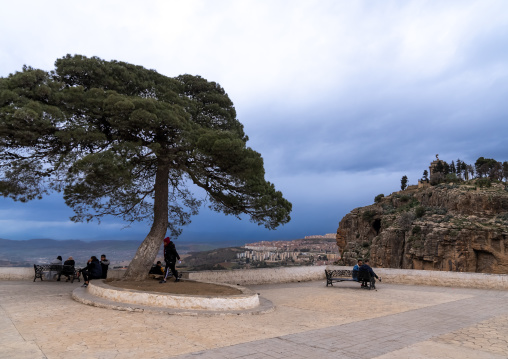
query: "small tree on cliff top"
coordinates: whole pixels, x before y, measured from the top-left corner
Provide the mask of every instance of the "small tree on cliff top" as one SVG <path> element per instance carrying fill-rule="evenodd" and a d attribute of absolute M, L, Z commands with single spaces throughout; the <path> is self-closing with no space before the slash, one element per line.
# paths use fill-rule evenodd
<path fill-rule="evenodd" d="M 67 55 L 55 63 L 55 71 L 47 72 L 24 66 L 22 71 L 0 79 L 0 190 L 2 195 L 23 202 L 38 198 L 53 191 L 63 192 L 65 201 L 75 212 L 74 221 L 89 221 L 107 215 L 118 216 L 129 222 L 152 218 L 153 223 L 149 233 L 139 248 L 126 274 L 129 279 L 143 279 L 156 256 L 168 227 L 173 235 L 178 235 L 202 203 L 194 197 L 188 186 L 191 182 L 206 191 L 211 209 L 236 216 L 245 213 L 254 222 L 271 229 L 290 221 L 291 205 L 273 185 L 264 179 L 263 161 L 259 153 L 246 146 L 247 138 L 230 99 L 221 87 L 198 76 L 184 75 L 172 79 L 151 70 L 121 62 Z"/>
<path fill-rule="evenodd" d="M 408 178 L 405 174 L 401 179 L 401 190 L 405 190 L 407 186 Z"/>

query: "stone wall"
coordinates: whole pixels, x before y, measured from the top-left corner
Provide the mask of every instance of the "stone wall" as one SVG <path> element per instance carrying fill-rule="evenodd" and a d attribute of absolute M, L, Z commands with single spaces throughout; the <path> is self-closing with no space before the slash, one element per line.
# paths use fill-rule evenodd
<path fill-rule="evenodd" d="M 325 286 L 325 269 L 352 269 L 348 266 L 309 266 L 305 267 L 264 268 L 247 270 L 213 271 L 189 272 L 183 272 L 183 277 L 191 280 L 240 285 L 249 285 L 275 283 L 297 282 L 322 280 Z M 377 287 L 382 288 L 382 283 L 460 287 L 508 290 L 508 275 L 461 272 L 452 272 L 421 270 L 393 269 L 389 268 L 374 268 L 377 275 L 383 278 L 383 282 Z M 33 280 L 33 268 L 22 268 L 0 267 L 0 280 Z M 107 272 L 109 278 L 121 278 L 126 270 L 111 270 Z M 335 285 L 340 286 L 341 282 Z"/>
<path fill-rule="evenodd" d="M 228 284 L 250 285 L 270 283 L 281 283 L 320 280 L 325 278 L 324 272 L 325 266 L 303 266 L 301 267 L 289 267 L 267 268 L 232 270 L 189 272 L 183 274 L 184 278 L 200 281 L 218 282 Z"/>
<path fill-rule="evenodd" d="M 32 267 L 0 267 L 0 280 L 33 280 L 35 275 L 34 268 Z"/>
<path fill-rule="evenodd" d="M 34 267 L 0 267 L 0 280 L 34 280 Z M 121 278 L 125 272 L 125 270 L 108 270 L 108 278 L 112 278 L 117 279 Z M 38 278 L 37 281 L 41 281 Z"/>

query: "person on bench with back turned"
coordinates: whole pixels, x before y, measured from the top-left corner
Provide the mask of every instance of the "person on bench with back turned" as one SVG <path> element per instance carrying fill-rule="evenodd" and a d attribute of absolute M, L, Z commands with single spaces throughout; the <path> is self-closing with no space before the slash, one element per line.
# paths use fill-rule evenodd
<path fill-rule="evenodd" d="M 45 276 L 47 280 L 53 280 L 55 276 L 59 273 L 60 270 L 50 269 L 49 271 Z M 62 265 L 62 258 L 61 256 L 57 256 L 57 258 L 50 263 L 51 265 L 60 266 Z"/>
<path fill-rule="evenodd" d="M 380 282 L 381 280 L 381 278 L 377 276 L 370 266 L 369 263 L 369 259 L 365 259 L 364 263 L 361 267 L 362 269 L 366 269 L 369 272 L 370 276 L 370 288 L 372 289 L 376 289 L 375 285 L 376 281 L 375 278 L 379 279 Z"/>
<path fill-rule="evenodd" d="M 58 276 L 57 281 L 59 281 L 61 280 L 61 276 L 62 274 L 67 277 L 67 278 L 66 282 L 70 280 L 71 280 L 70 275 L 74 276 L 74 271 L 73 269 L 75 265 L 75 261 L 74 261 L 72 256 L 71 256 L 64 262 L 64 266 L 72 266 L 72 270 L 70 272 L 69 269 L 71 268 L 67 267 L 64 267 Z"/>
<path fill-rule="evenodd" d="M 89 283 L 89 280 L 94 279 L 101 279 L 102 275 L 102 270 L 101 265 L 99 261 L 96 256 L 93 256 L 88 260 L 87 267 L 81 270 L 82 276 L 83 274 L 84 283 L 81 287 L 87 287 Z"/>

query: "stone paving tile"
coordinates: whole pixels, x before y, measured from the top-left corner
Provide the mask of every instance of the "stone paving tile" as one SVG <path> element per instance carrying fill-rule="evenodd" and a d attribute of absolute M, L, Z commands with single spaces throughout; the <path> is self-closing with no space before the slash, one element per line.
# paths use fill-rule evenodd
<path fill-rule="evenodd" d="M 468 327 L 449 333 L 445 334 L 434 339 L 435 342 L 450 344 L 490 353 L 502 355 L 508 358 L 508 315 L 502 315 L 483 321 L 472 326 Z"/>
<path fill-rule="evenodd" d="M 492 327 L 499 327 L 498 316 L 508 315 L 508 292 L 465 289 L 392 285 L 384 285 L 377 291 L 364 291 L 351 287 L 325 287 L 325 282 L 314 282 L 251 286 L 256 291 L 276 305 L 274 313 L 244 317 L 180 317 L 142 313 L 122 312 L 83 305 L 72 300 L 69 293 L 80 284 L 40 282 L 0 282 L 0 319 L 0 333 L 6 338 L 16 338 L 7 342 L 20 344 L 13 352 L 4 345 L 0 334 L 0 358 L 19 359 L 30 358 L 96 358 L 113 359 L 136 358 L 292 358 L 337 358 L 366 359 L 394 353 L 404 353 L 405 348 L 425 349 L 426 345 L 437 344 L 450 351 L 468 350 L 483 355 L 482 334 L 488 333 L 498 340 L 491 343 L 491 348 L 501 348 L 503 331 L 494 332 Z M 447 334 L 456 332 L 464 336 L 464 343 L 475 343 L 471 348 L 461 348 L 459 344 L 448 342 Z M 371 339 L 367 344 L 359 346 L 353 338 L 366 337 Z M 372 311 L 366 311 L 362 302 L 368 302 Z M 492 359 L 500 355 L 491 351 Z M 36 351 L 22 351 L 29 347 Z"/>
<path fill-rule="evenodd" d="M 275 338 L 251 342 L 238 345 L 244 348 L 249 348 L 253 356 L 257 348 L 263 347 L 264 352 L 283 348 L 288 345 L 281 345 L 280 339 L 293 343 L 293 347 L 299 348 L 295 353 L 292 349 L 284 353 L 286 358 L 292 358 L 308 351 L 312 352 L 315 357 L 327 357 L 332 355 L 351 358 L 373 358 L 397 351 L 439 335 L 463 328 L 471 324 L 493 317 L 499 313 L 508 313 L 508 306 L 507 302 L 499 303 L 499 293 L 495 293 L 495 297 L 465 297 L 459 300 L 387 316 L 374 318 L 352 323 L 344 324 L 339 326 L 313 330 L 302 333 Z M 349 338 L 367 338 L 361 342 L 356 341 L 334 340 L 331 333 L 338 329 L 342 337 L 346 332 Z M 202 357 L 207 358 L 222 357 L 222 348 L 203 352 Z M 485 352 L 478 339 L 475 341 L 478 348 Z M 191 356 L 178 356 L 183 359 Z M 486 329 L 487 325 L 483 324 L 482 329 Z M 322 341 L 323 336 L 329 340 Z"/>
<path fill-rule="evenodd" d="M 20 335 L 17 328 L 16 328 L 8 314 L 0 304 L 0 359 L 10 359 L 19 356 L 30 358 L 39 359 L 37 358 L 45 359 L 46 357 L 34 341 L 27 340 Z"/>
<path fill-rule="evenodd" d="M 421 342 L 414 345 L 373 358 L 371 359 L 430 359 L 428 358 L 437 359 L 506 359 L 507 355 L 499 355 L 487 352 L 442 343 L 438 343 L 434 341 L 427 341 L 425 342 Z"/>

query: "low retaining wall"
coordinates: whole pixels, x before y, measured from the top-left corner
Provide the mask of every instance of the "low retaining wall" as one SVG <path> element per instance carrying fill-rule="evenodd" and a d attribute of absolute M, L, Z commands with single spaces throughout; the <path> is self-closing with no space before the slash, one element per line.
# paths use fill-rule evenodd
<path fill-rule="evenodd" d="M 471 288 L 492 289 L 508 290 L 508 275 L 504 274 L 490 274 L 482 273 L 460 272 L 434 271 L 401 269 L 379 268 L 374 268 L 375 273 L 382 278 L 384 282 L 401 284 L 424 285 Z M 346 267 L 336 267 L 341 269 Z"/>
<path fill-rule="evenodd" d="M 381 268 L 374 268 L 375 273 L 382 278 L 384 283 L 442 286 L 508 290 L 508 275 L 504 274 L 492 274 L 461 272 L 430 271 L 420 270 Z M 188 278 L 199 281 L 209 281 L 221 283 L 245 285 L 249 285 L 269 283 L 277 283 L 320 280 L 325 280 L 324 269 L 352 269 L 352 267 L 338 266 L 309 266 L 307 267 L 288 267 L 222 271 L 214 271 L 192 272 L 187 273 Z"/>
<path fill-rule="evenodd" d="M 0 267 L 0 280 L 33 280 L 35 275 L 34 267 Z"/>
<path fill-rule="evenodd" d="M 0 280 L 33 280 L 35 273 L 33 267 L 0 267 Z M 122 278 L 125 272 L 125 269 L 116 269 L 108 271 L 108 278 L 117 279 Z M 37 281 L 41 281 L 38 278 Z"/>
<path fill-rule="evenodd" d="M 165 294 L 150 292 L 146 292 L 129 289 L 124 289 L 107 285 L 102 281 L 94 281 L 92 280 L 87 289 L 90 294 L 116 302 L 128 303 L 133 304 L 166 308 L 193 310 L 206 310 L 223 311 L 252 309 L 258 307 L 260 303 L 258 294 L 246 288 L 235 286 L 234 288 L 240 290 L 243 294 L 224 296 L 205 296 L 191 295 Z M 226 287 L 231 285 L 223 284 Z"/>
<path fill-rule="evenodd" d="M 211 282 L 239 285 L 251 285 L 269 283 L 278 283 L 319 280 L 325 280 L 324 269 L 352 269 L 351 267 L 337 266 L 309 266 L 305 267 L 287 267 L 213 271 L 189 272 L 182 272 L 184 278 L 198 281 Z M 442 286 L 508 290 L 508 274 L 492 274 L 460 272 L 431 271 L 402 269 L 380 268 L 373 269 L 386 283 Z M 34 268 L 18 267 L 0 267 L 0 280 L 34 280 Z M 120 279 L 126 270 L 108 270 L 108 278 Z"/>
<path fill-rule="evenodd" d="M 205 281 L 223 283 L 237 285 L 247 285 L 271 283 L 280 283 L 306 281 L 320 280 L 325 278 L 324 270 L 326 266 L 306 266 L 304 267 L 288 267 L 268 268 L 229 270 L 209 271 L 191 272 L 183 273 L 183 277 L 193 280 L 200 281 Z"/>

